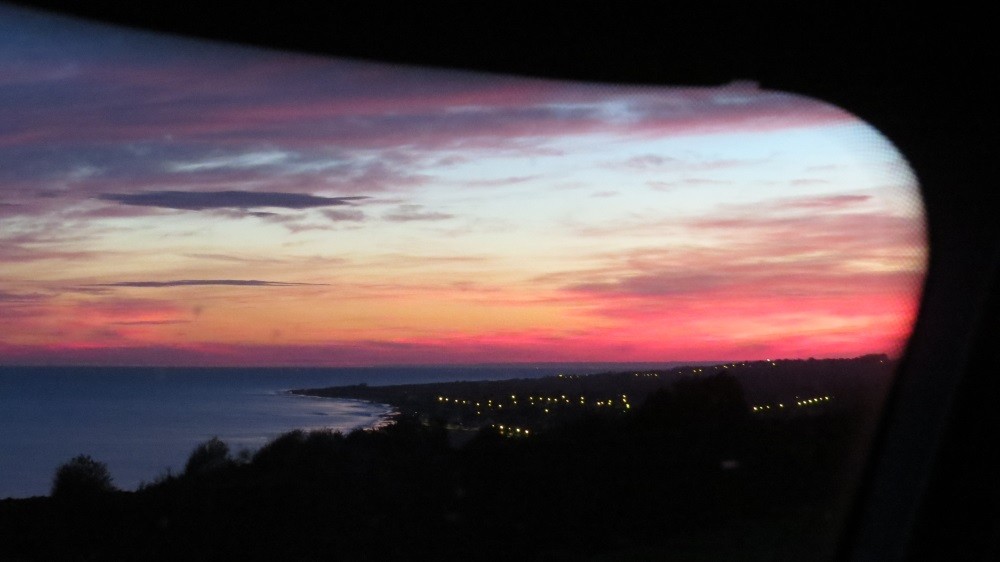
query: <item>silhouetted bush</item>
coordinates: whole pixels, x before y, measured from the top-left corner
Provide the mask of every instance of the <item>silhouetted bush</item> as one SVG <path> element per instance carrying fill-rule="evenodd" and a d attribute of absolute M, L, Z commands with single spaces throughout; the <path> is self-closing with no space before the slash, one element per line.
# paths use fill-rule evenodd
<path fill-rule="evenodd" d="M 88 455 L 80 455 L 62 464 L 57 470 L 53 482 L 51 493 L 52 497 L 67 498 L 82 498 L 91 497 L 117 490 L 106 464 L 93 459 Z"/>

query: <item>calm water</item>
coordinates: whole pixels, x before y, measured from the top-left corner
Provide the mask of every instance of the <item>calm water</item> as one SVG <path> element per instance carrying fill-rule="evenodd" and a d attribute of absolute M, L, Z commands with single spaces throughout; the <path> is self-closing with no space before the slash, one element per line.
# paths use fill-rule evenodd
<path fill-rule="evenodd" d="M 565 372 L 582 373 L 642 367 L 638 365 L 518 365 L 514 366 L 436 367 L 393 367 L 321 369 L 204 369 L 0 367 L 0 498 L 48 494 L 56 467 L 74 456 L 86 453 L 108 465 L 118 487 L 129 490 L 170 470 L 181 472 L 190 452 L 198 444 L 216 435 L 229 444 L 234 453 L 243 448 L 254 450 L 281 433 L 298 428 L 331 428 L 345 431 L 377 424 L 388 407 L 353 401 L 293 396 L 282 392 L 288 389 L 364 383 L 375 385 L 462 380 L 530 378 Z"/>

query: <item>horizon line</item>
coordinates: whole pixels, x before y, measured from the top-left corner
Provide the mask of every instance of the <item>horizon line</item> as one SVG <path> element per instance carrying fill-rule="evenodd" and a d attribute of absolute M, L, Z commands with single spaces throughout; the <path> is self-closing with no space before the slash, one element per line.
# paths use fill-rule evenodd
<path fill-rule="evenodd" d="M 0 364 L 0 369 L 9 368 L 82 368 L 115 369 L 208 369 L 221 370 L 298 369 L 365 369 L 388 368 L 442 368 L 524 366 L 596 365 L 697 364 L 703 366 L 726 365 L 732 363 L 783 362 L 794 361 L 854 360 L 869 357 L 884 357 L 890 361 L 897 361 L 902 357 L 894 357 L 886 352 L 862 354 L 850 357 L 792 357 L 730 360 L 665 360 L 643 361 L 560 361 L 449 363 L 406 363 L 363 365 L 178 365 L 119 365 L 97 364 Z"/>

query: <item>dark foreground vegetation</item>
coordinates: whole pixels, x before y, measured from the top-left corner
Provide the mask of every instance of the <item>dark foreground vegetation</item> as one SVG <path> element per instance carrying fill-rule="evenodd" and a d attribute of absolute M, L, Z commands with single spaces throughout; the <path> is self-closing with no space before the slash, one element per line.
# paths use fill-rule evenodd
<path fill-rule="evenodd" d="M 807 405 L 801 397 L 773 410 L 763 408 L 766 396 L 747 397 L 745 379 L 720 368 L 668 378 L 642 392 L 620 390 L 593 402 L 619 399 L 610 406 L 581 407 L 578 393 L 570 411 L 565 398 L 547 413 L 524 409 L 523 419 L 486 420 L 458 447 L 450 437 L 467 409 L 403 410 L 393 423 L 374 431 L 287 433 L 251 455 L 234 457 L 225 443 L 212 439 L 193 451 L 181 475 L 166 475 L 134 492 L 114 491 L 102 464 L 82 455 L 66 463 L 55 477 L 52 497 L 0 501 L 0 560 L 617 560 L 828 559 L 857 477 L 888 365 L 880 357 L 811 365 L 841 372 L 839 392 L 832 397 L 819 386 Z M 522 401 L 543 396 L 541 387 L 524 388 Z M 436 386 L 428 404 L 444 404 L 441 384 Z M 545 420 L 529 430 L 531 416 Z M 807 375 L 808 363 L 802 361 L 799 376 Z M 525 427 L 511 433 L 511 420 Z M 775 406 L 788 398 L 773 396 Z"/>

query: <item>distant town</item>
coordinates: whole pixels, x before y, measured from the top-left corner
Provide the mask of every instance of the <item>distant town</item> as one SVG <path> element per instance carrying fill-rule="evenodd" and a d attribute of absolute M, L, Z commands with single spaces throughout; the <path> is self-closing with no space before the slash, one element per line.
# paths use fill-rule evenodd
<path fill-rule="evenodd" d="M 606 372 L 589 374 L 567 373 L 542 378 L 489 381 L 471 381 L 383 386 L 357 385 L 294 390 L 290 393 L 312 396 L 362 400 L 391 405 L 398 413 L 416 416 L 423 420 L 444 422 L 456 444 L 464 442 L 473 432 L 489 427 L 508 437 L 530 437 L 558 425 L 587 416 L 606 416 L 625 415 L 654 392 L 683 380 L 704 378 L 720 374 L 731 374 L 741 385 L 749 411 L 755 415 L 791 417 L 817 414 L 831 409 L 856 407 L 881 395 L 896 363 L 883 354 L 872 354 L 850 359 L 797 359 L 745 361 L 654 370 Z"/>

